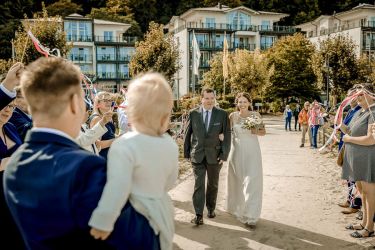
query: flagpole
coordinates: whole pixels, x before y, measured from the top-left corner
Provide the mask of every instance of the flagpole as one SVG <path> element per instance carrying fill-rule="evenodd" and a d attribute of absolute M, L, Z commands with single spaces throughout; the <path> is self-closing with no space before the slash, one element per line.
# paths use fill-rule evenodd
<path fill-rule="evenodd" d="M 193 96 L 195 96 L 195 48 L 196 47 L 192 46 L 193 50 L 192 48 L 192 78 L 193 76 L 192 83 L 192 88 Z M 193 31 L 192 41 L 194 44 L 195 34 L 194 29 Z"/>
<path fill-rule="evenodd" d="M 227 99 L 226 98 L 225 95 L 226 97 L 226 90 L 225 92 L 226 84 L 226 78 L 224 73 L 223 76 L 223 100 Z M 224 50 L 223 53 L 227 53 L 225 51 L 226 47 L 225 49 L 226 35 L 226 31 L 224 31 L 224 35 L 223 46 Z M 223 64 L 223 68 L 224 67 L 227 67 L 226 65 L 224 66 L 224 62 Z M 223 56 L 226 57 L 226 54 Z M 226 68 L 225 70 L 227 70 Z"/>

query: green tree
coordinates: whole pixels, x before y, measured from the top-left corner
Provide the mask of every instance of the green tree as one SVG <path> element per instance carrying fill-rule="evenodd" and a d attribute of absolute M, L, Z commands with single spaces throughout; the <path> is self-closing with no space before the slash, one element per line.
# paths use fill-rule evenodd
<path fill-rule="evenodd" d="M 59 1 L 49 5 L 46 7 L 47 11 L 50 16 L 60 16 L 64 17 L 74 13 L 81 13 L 83 10 L 81 6 L 73 2 L 70 1 L 72 0 L 59 0 Z"/>
<path fill-rule="evenodd" d="M 164 35 L 163 30 L 163 25 L 151 22 L 148 31 L 145 36 L 144 41 L 138 42 L 136 45 L 136 50 L 134 55 L 131 60 L 130 65 L 130 73 L 134 76 L 144 72 L 153 71 L 161 73 L 165 76 L 171 85 L 172 87 L 175 73 L 179 70 L 181 66 L 179 63 L 179 55 L 178 46 L 171 34 Z"/>
<path fill-rule="evenodd" d="M 210 67 L 210 70 L 205 73 L 204 73 L 202 81 L 202 86 L 215 89 L 218 93 L 223 93 L 224 78 L 223 75 L 223 53 L 221 52 L 217 52 L 219 53 L 214 54 L 209 63 Z M 228 53 L 228 61 L 229 61 L 231 57 L 231 53 Z M 226 86 L 226 93 L 228 93 L 229 87 L 230 86 Z"/>
<path fill-rule="evenodd" d="M 66 56 L 71 48 L 71 45 L 67 44 L 66 41 L 65 33 L 63 30 L 60 17 L 49 17 L 45 8 L 42 16 L 35 15 L 33 20 L 25 19 L 22 25 L 17 32 L 14 43 L 15 47 L 15 60 L 27 64 L 35 60 L 43 55 L 36 50 L 31 40 L 27 34 L 27 31 L 31 31 L 34 36 L 39 40 L 42 45 L 52 50 L 55 48 L 60 50 L 61 56 L 64 57 Z"/>
<path fill-rule="evenodd" d="M 297 35 L 281 38 L 283 39 L 278 40 L 274 46 L 268 50 L 267 55 L 268 53 L 269 66 L 274 66 L 274 72 L 270 79 L 271 83 L 270 87 L 268 89 L 268 97 L 284 99 L 291 96 L 303 98 L 315 97 L 317 96 L 316 79 L 311 63 L 312 57 L 314 55 L 315 47 L 301 34 L 295 34 Z"/>
<path fill-rule="evenodd" d="M 131 25 L 131 26 L 127 32 L 127 34 L 137 36 L 141 36 L 142 34 L 140 27 L 137 21 L 134 20 L 134 15 L 131 8 L 129 6 L 129 1 L 127 0 L 121 1 L 123 0 L 107 0 L 106 7 L 98 8 L 93 8 L 88 16 L 88 17 L 93 18 L 100 19 L 117 22 L 127 23 Z"/>
<path fill-rule="evenodd" d="M 327 40 L 321 42 L 319 46 L 319 50 L 314 58 L 313 65 L 314 63 L 314 71 L 318 78 L 320 87 L 326 86 L 327 73 L 330 80 L 330 90 L 333 100 L 333 105 L 335 105 L 338 97 L 342 94 L 346 93 L 348 89 L 352 87 L 355 83 L 363 81 L 363 74 L 360 67 L 360 62 L 357 58 L 355 52 L 356 46 L 352 40 L 348 37 L 343 35 L 337 35 L 337 36 L 328 38 Z"/>
<path fill-rule="evenodd" d="M 226 93 L 232 92 L 233 93 L 241 92 L 245 91 L 250 93 L 252 97 L 263 97 L 263 87 L 269 85 L 269 79 L 272 72 L 268 67 L 265 56 L 258 51 L 253 52 L 245 50 L 237 50 L 234 52 L 228 54 L 228 63 L 229 67 L 228 74 L 228 79 L 226 79 Z M 224 82 L 223 71 L 223 53 L 221 52 L 214 55 L 210 62 L 210 70 L 203 75 L 202 86 L 214 88 L 219 93 L 223 93 Z"/>

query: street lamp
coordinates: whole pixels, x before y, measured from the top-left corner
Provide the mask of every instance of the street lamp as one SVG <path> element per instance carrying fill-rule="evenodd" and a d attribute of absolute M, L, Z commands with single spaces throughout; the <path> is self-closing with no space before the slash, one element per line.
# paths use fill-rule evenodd
<path fill-rule="evenodd" d="M 326 103 L 327 111 L 329 107 L 329 80 L 330 82 L 329 77 L 330 68 L 329 63 L 329 55 L 328 57 L 327 55 L 325 64 L 326 70 L 326 100 L 327 98 Z"/>

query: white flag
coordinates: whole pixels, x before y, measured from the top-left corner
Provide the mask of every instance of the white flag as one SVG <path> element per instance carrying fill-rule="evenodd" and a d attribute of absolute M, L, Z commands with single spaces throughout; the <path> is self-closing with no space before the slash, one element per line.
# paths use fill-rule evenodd
<path fill-rule="evenodd" d="M 201 54 L 198 43 L 196 39 L 194 31 L 193 32 L 192 50 L 193 68 L 193 74 L 195 75 L 199 75 L 199 71 L 198 70 L 200 62 L 200 58 Z"/>

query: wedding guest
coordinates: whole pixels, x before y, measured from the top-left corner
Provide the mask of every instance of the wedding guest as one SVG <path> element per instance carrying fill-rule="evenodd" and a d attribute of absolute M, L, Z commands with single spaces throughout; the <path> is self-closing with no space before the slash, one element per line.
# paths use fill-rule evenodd
<path fill-rule="evenodd" d="M 288 127 L 290 132 L 291 130 L 291 121 L 293 113 L 292 110 L 291 110 L 289 105 L 286 105 L 284 112 L 285 124 L 285 131 L 288 131 Z"/>
<path fill-rule="evenodd" d="M 357 230 L 351 234 L 352 237 L 357 238 L 371 237 L 374 233 L 374 223 L 373 219 L 375 212 L 375 140 L 371 134 L 371 124 L 375 122 L 374 118 L 375 114 L 375 101 L 373 98 L 375 91 L 374 86 L 370 83 L 363 83 L 357 90 L 358 95 L 357 100 L 358 104 L 362 109 L 355 114 L 349 126 L 350 134 L 346 134 L 343 138 L 345 145 L 344 158 L 342 175 L 342 179 L 354 181 L 360 187 L 363 206 L 364 210 L 362 223 L 355 225 L 349 225 L 345 228 Z"/>
<path fill-rule="evenodd" d="M 99 155 L 99 153 L 100 149 L 97 148 L 96 143 L 104 134 L 108 131 L 105 125 L 112 119 L 112 112 L 108 112 L 104 114 L 100 121 L 91 129 L 89 129 L 86 122 L 88 118 L 90 109 L 90 105 L 86 102 L 86 110 L 83 124 L 81 126 L 81 130 L 78 137 L 76 139 L 77 144 L 79 145 L 83 148 L 95 154 Z"/>
<path fill-rule="evenodd" d="M 21 63 L 17 62 L 11 67 L 6 75 L 5 79 L 3 81 L 0 85 L 0 109 L 2 109 L 10 103 L 16 96 L 15 88 L 19 85 L 19 78 L 25 66 Z"/>
<path fill-rule="evenodd" d="M 124 204 L 129 200 L 137 211 L 145 216 L 148 220 L 155 233 L 155 237 L 159 239 L 161 249 L 172 249 L 172 243 L 174 232 L 173 204 L 167 192 L 173 187 L 178 175 L 178 147 L 171 137 L 165 133 L 168 128 L 173 102 L 172 90 L 163 76 L 157 73 L 148 73 L 132 81 L 129 86 L 128 93 L 128 114 L 134 130 L 125 134 L 115 141 L 109 150 L 108 159 L 108 178 L 101 198 L 97 207 L 92 214 L 89 224 L 92 228 L 90 233 L 97 239 L 106 239 L 113 229 L 114 224 Z"/>
<path fill-rule="evenodd" d="M 19 146 L 22 142 L 18 135 L 15 127 L 8 122 L 14 108 L 14 104 L 12 101 L 16 95 L 15 89 L 19 84 L 19 78 L 24 66 L 20 63 L 16 63 L 11 67 L 1 85 L 0 86 L 0 123 L 3 131 L 1 136 L 0 147 L 0 154 L 2 166 L 0 170 L 0 222 L 1 228 L 0 241 L 3 246 L 12 246 L 12 249 L 26 249 L 20 232 L 15 222 L 5 201 L 3 179 L 5 164 L 9 157 Z"/>
<path fill-rule="evenodd" d="M 21 78 L 22 91 L 29 105 L 34 122 L 34 126 L 27 135 L 24 144 L 17 150 L 9 161 L 4 174 L 4 191 L 7 203 L 24 239 L 27 249 L 154 249 L 153 232 L 145 217 L 136 212 L 130 204 L 126 205 L 118 219 L 112 237 L 105 242 L 98 241 L 91 237 L 89 233 L 88 221 L 92 212 L 97 205 L 106 180 L 106 165 L 104 159 L 82 149 L 74 140 L 78 135 L 85 111 L 81 81 L 81 73 L 78 67 L 64 59 L 56 57 L 42 57 L 28 65 Z M 50 105 L 57 102 L 59 105 Z"/>
<path fill-rule="evenodd" d="M 298 125 L 298 130 L 301 131 L 301 125 L 298 121 L 299 114 L 301 110 L 300 106 L 297 102 L 295 109 L 293 111 L 293 115 L 295 120 L 295 124 L 294 125 L 295 131 L 297 131 L 297 123 Z"/>
<path fill-rule="evenodd" d="M 118 124 L 119 130 L 119 135 L 125 134 L 125 133 L 129 131 L 129 127 L 128 118 L 126 113 L 126 109 L 127 103 L 125 99 L 126 97 L 123 95 L 119 94 L 118 98 L 116 98 L 116 103 L 118 107 L 116 113 L 117 111 L 118 120 L 119 126 Z"/>
<path fill-rule="evenodd" d="M 257 112 L 251 111 L 251 96 L 247 93 L 239 93 L 236 97 L 236 103 L 237 111 L 230 114 L 229 118 L 233 132 L 231 150 L 228 159 L 227 197 L 226 207 L 228 212 L 236 216 L 237 219 L 251 227 L 255 227 L 260 217 L 262 204 L 263 182 L 262 159 L 261 151 L 258 139 L 258 136 L 264 136 L 266 132 L 263 126 L 252 129 L 244 129 L 243 125 L 248 118 L 257 117 L 261 122 L 261 115 Z"/>
<path fill-rule="evenodd" d="M 348 195 L 346 201 L 344 202 L 339 204 L 339 206 L 346 208 L 346 209 L 342 211 L 342 213 L 347 214 L 355 213 L 359 211 L 361 208 L 362 204 L 361 197 L 356 197 L 355 191 L 356 193 L 357 189 L 357 188 L 354 181 L 347 180 L 348 191 Z M 338 150 L 340 151 L 344 143 L 343 140 L 344 132 L 347 133 L 348 131 L 347 127 L 351 121 L 353 117 L 361 108 L 358 104 L 356 98 L 351 101 L 350 105 L 350 109 L 345 117 L 343 121 L 343 124 L 340 128 L 341 132 L 340 139 L 338 146 Z M 348 95 L 353 94 L 350 92 L 348 92 Z"/>
<path fill-rule="evenodd" d="M 23 96 L 21 92 L 21 88 L 17 87 L 16 89 L 15 87 L 16 93 L 16 98 L 14 102 L 15 106 L 16 106 L 11 117 L 9 121 L 11 123 L 16 127 L 17 131 L 21 138 L 23 142 L 27 132 L 32 128 L 32 119 L 30 114 L 29 113 L 28 109 L 28 105 Z"/>
<path fill-rule="evenodd" d="M 302 127 L 302 136 L 301 143 L 300 147 L 304 147 L 306 133 L 308 133 L 309 137 L 310 144 L 312 145 L 312 137 L 310 132 L 309 131 L 309 110 L 310 104 L 307 100 L 304 104 L 304 107 L 300 112 L 298 116 L 298 121 L 299 123 Z"/>
<path fill-rule="evenodd" d="M 312 139 L 312 144 L 311 148 L 317 148 L 317 138 L 318 132 L 320 125 L 320 119 L 322 118 L 321 107 L 319 103 L 315 100 L 312 105 L 309 115 L 309 124 L 311 129 Z"/>
<path fill-rule="evenodd" d="M 102 118 L 105 113 L 113 111 L 112 103 L 114 102 L 112 95 L 108 92 L 103 91 L 98 93 L 95 97 L 94 102 L 94 112 L 89 119 L 89 127 L 92 129 Z M 97 145 L 101 148 L 99 154 L 106 159 L 108 154 L 109 148 L 116 137 L 116 128 L 112 119 L 105 125 L 108 131 L 103 135 Z"/>

